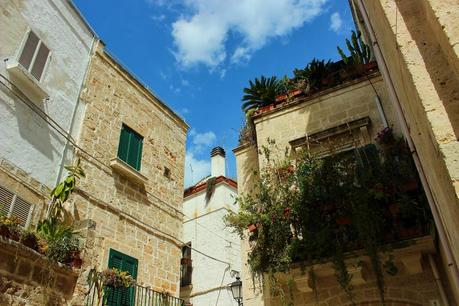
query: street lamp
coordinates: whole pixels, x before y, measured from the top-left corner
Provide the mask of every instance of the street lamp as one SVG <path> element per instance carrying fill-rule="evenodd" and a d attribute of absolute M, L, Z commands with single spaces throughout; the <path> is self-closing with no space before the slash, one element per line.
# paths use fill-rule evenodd
<path fill-rule="evenodd" d="M 228 285 L 228 290 L 231 290 L 233 297 L 238 303 L 238 306 L 242 306 L 243 305 L 242 300 L 242 281 L 241 281 L 239 276 L 237 276 L 236 279 L 237 280 L 233 282 Z"/>

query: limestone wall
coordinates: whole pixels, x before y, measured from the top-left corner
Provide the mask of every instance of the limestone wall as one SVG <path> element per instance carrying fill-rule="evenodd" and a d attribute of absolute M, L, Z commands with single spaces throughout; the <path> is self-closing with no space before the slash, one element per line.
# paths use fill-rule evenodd
<path fill-rule="evenodd" d="M 38 253 L 16 242 L 0 237 L 0 305 L 29 305 L 33 306 L 56 305 L 65 305 L 70 304 L 73 292 L 77 281 L 78 273 L 71 269 L 50 261 L 46 258 Z"/>
<path fill-rule="evenodd" d="M 136 80 L 99 45 L 92 60 L 88 80 L 82 98 L 86 105 L 86 111 L 79 139 L 79 145 L 86 151 L 77 153 L 82 159 L 82 165 L 87 177 L 78 184 L 78 191 L 73 199 L 76 219 L 90 218 L 96 222 L 94 245 L 84 266 L 97 265 L 101 268 L 107 267 L 110 247 L 139 260 L 138 282 L 149 286 L 158 291 L 165 290 L 177 296 L 179 287 L 181 249 L 182 223 L 181 205 L 182 201 L 184 160 L 185 152 L 186 124 Z M 126 124 L 144 137 L 140 173 L 148 179 L 145 183 L 136 183 L 110 167 L 110 160 L 116 157 L 122 123 Z M 170 178 L 164 176 L 166 166 L 170 171 Z"/>
<path fill-rule="evenodd" d="M 459 262 L 459 136 L 459 94 L 458 43 L 459 36 L 457 31 L 459 27 L 458 2 L 454 0 L 431 0 L 419 2 L 415 0 L 405 1 L 370 1 L 364 1 L 373 28 L 398 96 L 423 168 L 425 172 L 448 237 L 447 243 L 451 245 L 456 264 Z"/>
<path fill-rule="evenodd" d="M 399 124 L 394 119 L 395 115 L 389 103 L 387 91 L 381 77 L 376 74 L 368 80 L 364 78 L 346 83 L 318 94 L 317 98 L 309 98 L 303 102 L 297 102 L 283 106 L 270 112 L 261 114 L 255 117 L 255 122 L 258 148 L 268 146 L 268 138 L 274 140 L 278 149 L 277 153 L 283 153 L 285 148 L 291 149 L 290 141 L 322 131 L 363 118 L 367 117 L 371 120 L 368 125 L 364 142 L 371 142 L 384 127 L 375 100 L 376 93 L 380 98 L 389 125 L 393 127 L 396 134 L 400 134 Z M 323 140 L 323 147 L 327 146 L 329 141 Z M 356 141 L 360 141 L 360 137 L 356 137 Z M 261 168 L 263 163 L 261 158 Z"/>

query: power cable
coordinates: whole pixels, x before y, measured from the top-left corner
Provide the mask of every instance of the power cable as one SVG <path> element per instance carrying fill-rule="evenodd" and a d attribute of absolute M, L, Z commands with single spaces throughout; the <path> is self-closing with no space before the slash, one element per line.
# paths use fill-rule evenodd
<path fill-rule="evenodd" d="M 16 89 L 16 91 L 11 89 L 4 81 L 0 81 L 0 83 L 22 102 L 41 118 L 46 122 L 57 132 L 66 139 L 76 148 L 105 168 L 111 170 L 111 167 L 107 165 L 82 148 L 77 144 L 75 142 L 69 133 L 64 130 L 54 119 L 37 107 L 24 95 L 20 89 L 19 89 L 4 76 L 5 75 L 0 74 L 0 77 L 5 80 L 9 84 Z M 178 213 L 185 216 L 190 219 L 190 217 L 185 215 L 185 214 L 171 205 L 150 192 L 146 191 L 146 192 L 162 203 L 171 208 Z M 172 235 L 165 232 L 148 224 L 145 223 L 143 224 L 179 242 L 183 245 L 187 244 Z M 225 261 L 216 258 L 192 247 L 189 248 L 200 254 L 209 258 L 226 264 L 231 265 L 231 264 Z M 220 237 L 213 232 L 197 222 L 197 224 L 205 228 L 210 232 L 214 234 L 218 237 Z M 227 240 L 221 237 L 221 239 Z M 18 94 L 19 91 L 21 95 Z"/>

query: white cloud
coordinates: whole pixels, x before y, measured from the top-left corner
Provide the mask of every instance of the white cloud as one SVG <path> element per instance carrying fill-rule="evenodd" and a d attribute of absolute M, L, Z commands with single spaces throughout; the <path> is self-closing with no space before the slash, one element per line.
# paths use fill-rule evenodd
<path fill-rule="evenodd" d="M 339 33 L 343 25 L 343 21 L 341 18 L 340 14 L 337 12 L 336 12 L 332 14 L 330 18 L 330 29 L 335 32 L 338 33 Z"/>
<path fill-rule="evenodd" d="M 190 136 L 192 136 L 192 141 L 193 145 L 200 146 L 210 146 L 215 143 L 216 139 L 216 136 L 214 132 L 210 131 L 202 133 L 198 133 L 194 130 L 190 131 Z"/>
<path fill-rule="evenodd" d="M 182 16 L 172 24 L 172 34 L 176 48 L 175 57 L 181 66 L 188 67 L 198 64 L 204 64 L 213 69 L 223 63 L 229 53 L 232 64 L 249 60 L 252 54 L 257 50 L 261 48 L 271 39 L 287 35 L 305 23 L 310 21 L 321 13 L 327 0 L 240 0 L 236 1 L 218 0 L 186 0 L 185 5 L 193 12 L 191 16 Z M 237 34 L 232 36 L 237 40 L 235 50 L 228 50 L 226 43 L 230 34 Z"/>
<path fill-rule="evenodd" d="M 150 18 L 152 20 L 155 22 L 159 23 L 163 22 L 166 18 L 167 17 L 163 14 L 159 15 L 151 15 Z"/>
<path fill-rule="evenodd" d="M 191 145 L 186 153 L 185 164 L 185 186 L 187 187 L 195 183 L 210 174 L 210 160 L 209 155 L 211 146 L 215 144 L 216 140 L 216 136 L 214 132 L 210 131 L 201 133 L 198 132 L 192 128 L 188 136 L 189 138 L 189 142 Z M 202 159 L 198 156 L 204 156 Z"/>
<path fill-rule="evenodd" d="M 189 187 L 210 174 L 210 159 L 197 159 L 192 152 L 187 152 L 185 158 L 185 187 Z"/>

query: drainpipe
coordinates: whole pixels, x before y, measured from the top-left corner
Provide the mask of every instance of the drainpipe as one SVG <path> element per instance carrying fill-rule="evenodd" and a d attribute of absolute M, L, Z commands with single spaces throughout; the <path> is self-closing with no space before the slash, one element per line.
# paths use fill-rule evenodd
<path fill-rule="evenodd" d="M 380 98 L 377 94 L 374 99 L 382 122 L 383 123 L 383 127 L 385 128 L 389 127 L 384 111 L 382 107 Z"/>
<path fill-rule="evenodd" d="M 442 305 L 447 306 L 449 306 L 448 299 L 447 299 L 445 291 L 440 278 L 436 263 L 434 258 L 432 254 L 428 254 L 428 257 L 430 265 L 432 271 L 439 290 L 440 295 L 442 300 Z"/>
<path fill-rule="evenodd" d="M 459 291 L 459 275 L 458 271 L 444 226 L 442 222 L 428 182 L 414 144 L 410 134 L 407 122 L 402 110 L 401 105 L 380 48 L 378 43 L 371 23 L 364 4 L 362 0 L 355 0 L 363 18 L 369 34 L 370 41 L 373 46 L 376 59 L 382 75 L 389 89 L 389 94 L 398 116 L 401 126 L 402 132 L 405 137 L 411 152 L 414 161 L 431 210 L 441 244 L 444 250 L 448 267 L 451 273 L 451 275 L 456 291 Z"/>
<path fill-rule="evenodd" d="M 59 184 L 61 179 L 65 161 L 65 157 L 69 148 L 70 144 L 70 139 L 72 136 L 71 134 L 74 127 L 76 117 L 76 113 L 80 102 L 80 96 L 86 80 L 89 71 L 89 67 L 91 62 L 91 58 L 94 47 L 95 46 L 96 36 L 93 36 L 90 49 L 88 55 L 88 60 L 86 68 L 82 82 L 81 82 L 75 106 L 73 110 L 72 116 L 68 133 L 68 137 L 66 140 L 62 154 L 58 173 L 55 185 Z"/>

